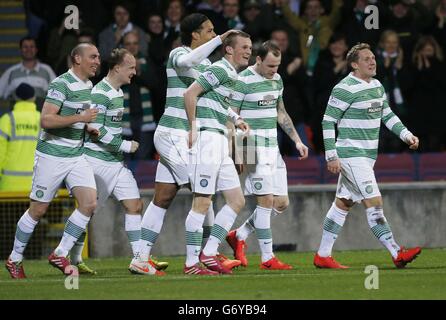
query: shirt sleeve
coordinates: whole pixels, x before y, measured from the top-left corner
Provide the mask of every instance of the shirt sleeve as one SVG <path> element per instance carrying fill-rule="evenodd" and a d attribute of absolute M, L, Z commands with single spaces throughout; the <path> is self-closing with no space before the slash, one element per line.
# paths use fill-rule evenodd
<path fill-rule="evenodd" d="M 335 126 L 342 117 L 344 113 L 348 108 L 352 102 L 351 99 L 351 94 L 347 90 L 337 87 L 332 90 L 324 115 L 322 122 L 323 136 L 326 160 L 334 157 L 338 157 L 335 143 L 336 139 L 335 134 Z"/>
<path fill-rule="evenodd" d="M 213 65 L 208 68 L 201 74 L 197 80 L 197 81 L 200 85 L 206 92 L 211 90 L 225 83 L 230 80 L 230 78 L 227 72 L 222 68 L 218 66 Z"/>
<path fill-rule="evenodd" d="M 61 107 L 63 103 L 67 98 L 68 92 L 67 84 L 63 81 L 52 81 L 49 86 L 45 102 L 48 102 L 58 106 L 59 107 Z"/>

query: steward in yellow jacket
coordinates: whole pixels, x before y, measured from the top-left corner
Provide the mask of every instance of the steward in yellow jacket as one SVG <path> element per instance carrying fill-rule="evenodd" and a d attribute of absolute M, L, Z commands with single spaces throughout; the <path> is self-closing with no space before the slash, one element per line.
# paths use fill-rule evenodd
<path fill-rule="evenodd" d="M 33 171 L 34 157 L 40 126 L 40 112 L 36 110 L 36 105 L 34 101 L 34 89 L 27 84 L 23 83 L 17 87 L 15 92 L 17 100 L 12 112 L 3 115 L 0 119 L 0 191 L 22 191 L 27 192 L 31 190 L 32 177 Z"/>

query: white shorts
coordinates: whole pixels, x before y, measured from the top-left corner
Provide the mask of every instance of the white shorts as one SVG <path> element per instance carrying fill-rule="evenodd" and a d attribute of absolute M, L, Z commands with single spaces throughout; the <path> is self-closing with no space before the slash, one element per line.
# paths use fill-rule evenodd
<path fill-rule="evenodd" d="M 245 181 L 244 186 L 245 184 L 244 195 L 261 195 L 272 194 L 276 196 L 284 196 L 288 195 L 287 172 L 285 163 L 279 152 L 277 152 L 277 157 L 273 163 L 269 164 L 245 165 L 245 171 L 242 176 L 242 181 Z"/>
<path fill-rule="evenodd" d="M 353 159 L 340 159 L 341 167 L 341 174 L 340 172 L 337 188 L 336 197 L 339 198 L 349 199 L 355 202 L 360 202 L 363 200 L 381 196 L 376 180 L 373 167 L 375 161 L 371 159 L 355 158 Z"/>
<path fill-rule="evenodd" d="M 86 156 L 87 160 L 90 164 L 94 172 L 94 175 L 97 187 L 98 197 L 98 202 L 97 207 L 98 209 L 104 206 L 108 198 L 112 195 L 119 201 L 130 199 L 139 199 L 140 197 L 139 189 L 132 173 L 132 172 L 121 163 L 107 163 L 104 166 L 104 162 L 88 156 Z"/>
<path fill-rule="evenodd" d="M 155 182 L 171 183 L 175 183 L 180 186 L 189 183 L 189 172 L 192 154 L 188 146 L 188 141 L 186 136 L 178 136 L 165 132 L 155 131 L 154 138 L 154 143 L 157 150 L 160 155 L 160 160 L 157 167 Z"/>
<path fill-rule="evenodd" d="M 215 194 L 216 190 L 222 191 L 234 189 L 241 186 L 233 160 L 229 157 L 228 142 L 227 138 L 220 133 L 208 131 L 200 131 L 198 138 L 193 150 L 197 152 L 194 157 L 195 161 L 190 167 L 191 185 L 192 192 L 209 195 Z"/>
<path fill-rule="evenodd" d="M 87 161 L 84 156 L 79 157 L 70 161 L 58 161 L 53 158 L 48 158 L 37 155 L 35 155 L 32 183 L 32 189 L 30 195 L 30 199 L 42 202 L 51 202 L 59 188 L 63 187 L 65 181 L 66 188 L 70 191 L 75 187 L 86 187 L 96 189 L 96 185 L 94 177 L 93 169 Z"/>

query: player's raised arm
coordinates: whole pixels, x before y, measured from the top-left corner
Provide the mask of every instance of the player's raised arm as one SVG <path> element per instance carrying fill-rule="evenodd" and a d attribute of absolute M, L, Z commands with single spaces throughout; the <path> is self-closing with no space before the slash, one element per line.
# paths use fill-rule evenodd
<path fill-rule="evenodd" d="M 302 143 L 302 141 L 296 130 L 292 121 L 285 109 L 284 104 L 282 99 L 280 99 L 277 106 L 277 120 L 279 124 L 284 131 L 290 138 L 295 144 L 296 148 L 300 154 L 299 160 L 306 159 L 308 156 L 308 147 Z"/>
<path fill-rule="evenodd" d="M 216 36 L 211 40 L 206 43 L 201 45 L 188 53 L 180 55 L 173 61 L 175 66 L 182 68 L 190 68 L 196 66 L 210 55 L 217 47 L 221 45 L 225 38 L 230 34 L 240 32 L 237 30 L 229 30 L 220 36 Z M 212 28 L 209 32 L 213 32 Z"/>

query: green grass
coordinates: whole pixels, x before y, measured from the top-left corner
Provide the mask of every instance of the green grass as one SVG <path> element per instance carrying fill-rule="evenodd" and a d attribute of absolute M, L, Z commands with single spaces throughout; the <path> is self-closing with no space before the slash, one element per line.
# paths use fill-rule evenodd
<path fill-rule="evenodd" d="M 266 271 L 258 269 L 259 255 L 248 256 L 250 264 L 247 268 L 239 268 L 231 275 L 211 277 L 186 276 L 181 273 L 185 257 L 167 257 L 162 259 L 169 261 L 168 275 L 164 277 L 148 277 L 131 275 L 127 270 L 129 259 L 124 258 L 102 259 L 89 259 L 88 264 L 99 272 L 97 276 L 82 276 L 79 280 L 79 290 L 67 290 L 64 286 L 65 277 L 45 261 L 25 261 L 25 270 L 29 279 L 23 280 L 11 280 L 5 269 L 0 274 L 0 299 L 149 299 L 153 300 L 184 299 L 252 299 L 256 300 L 269 299 L 423 299 L 446 299 L 446 249 L 425 249 L 419 257 L 404 269 L 396 269 L 386 251 L 382 250 L 336 252 L 335 258 L 352 269 L 338 270 L 316 269 L 312 264 L 313 253 L 280 253 L 276 254 L 284 261 L 293 264 L 294 269 L 289 271 Z M 364 272 L 366 265 L 376 265 L 379 269 L 379 290 L 365 290 L 364 283 L 367 276 Z"/>

